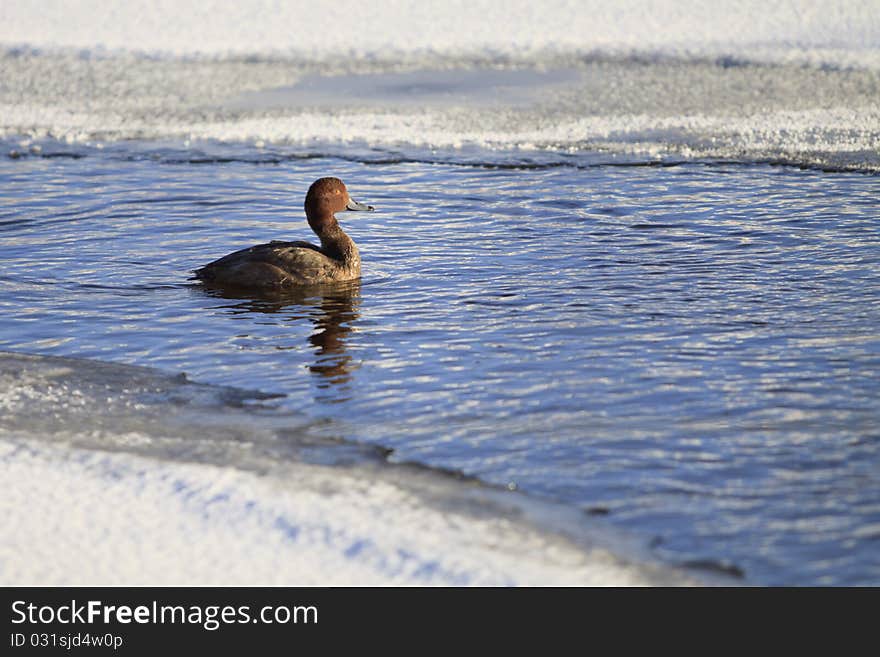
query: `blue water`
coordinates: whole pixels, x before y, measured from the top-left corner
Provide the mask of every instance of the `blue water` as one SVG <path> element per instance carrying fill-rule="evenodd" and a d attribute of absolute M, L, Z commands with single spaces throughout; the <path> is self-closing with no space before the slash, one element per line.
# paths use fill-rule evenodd
<path fill-rule="evenodd" d="M 285 394 L 280 404 L 326 420 L 332 434 L 394 448 L 393 459 L 461 470 L 490 482 L 579 506 L 643 537 L 660 558 L 677 563 L 704 562 L 742 571 L 747 582 L 762 584 L 880 584 L 880 233 L 877 176 L 743 163 L 692 162 L 669 166 L 556 166 L 520 168 L 330 158 L 264 160 L 244 144 L 222 161 L 187 157 L 185 150 L 151 156 L 125 145 L 107 153 L 81 147 L 74 158 L 32 156 L 0 159 L 0 349 L 84 357 L 184 371 L 193 379 Z M 343 217 L 343 226 L 360 246 L 364 265 L 362 284 L 280 300 L 228 298 L 187 282 L 188 271 L 235 249 L 272 239 L 312 239 L 301 213 L 304 192 L 315 177 L 341 176 L 356 199 L 377 206 L 377 213 Z"/>

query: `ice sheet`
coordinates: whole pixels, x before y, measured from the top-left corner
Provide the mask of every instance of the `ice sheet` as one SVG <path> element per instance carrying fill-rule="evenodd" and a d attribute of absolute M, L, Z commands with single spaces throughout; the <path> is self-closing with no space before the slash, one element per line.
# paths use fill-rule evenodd
<path fill-rule="evenodd" d="M 0 8 L 0 43 L 46 47 L 101 48 L 184 54 L 299 54 L 315 58 L 384 57 L 395 58 L 416 53 L 467 53 L 528 57 L 539 51 L 576 52 L 657 52 L 679 55 L 736 55 L 777 60 L 853 62 L 878 61 L 880 26 L 876 3 L 869 0 L 744 0 L 726 3 L 709 3 L 698 0 L 629 0 L 621 2 L 554 0 L 538 3 L 527 0 L 475 0 L 434 3 L 394 0 L 378 2 L 339 0 L 316 9 L 314 3 L 299 1 L 250 0 L 232 3 L 215 0 L 133 0 L 122 4 L 108 0 L 47 0 L 37 3 L 4 3 Z"/>

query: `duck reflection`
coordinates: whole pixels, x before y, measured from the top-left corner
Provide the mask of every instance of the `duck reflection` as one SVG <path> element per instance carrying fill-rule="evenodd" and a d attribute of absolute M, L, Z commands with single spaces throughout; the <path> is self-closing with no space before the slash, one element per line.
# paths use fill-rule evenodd
<path fill-rule="evenodd" d="M 345 293 L 335 293 L 322 295 L 319 305 L 322 312 L 313 318 L 315 330 L 309 338 L 310 343 L 316 348 L 317 361 L 309 367 L 310 371 L 322 377 L 326 386 L 337 385 L 349 382 L 354 368 L 351 355 L 347 351 L 346 340 L 352 329 L 352 324 L 359 317 L 356 307 L 360 300 L 359 296 L 352 296 L 352 290 L 348 289 Z"/>
<path fill-rule="evenodd" d="M 347 389 L 357 365 L 348 351 L 346 342 L 359 315 L 360 295 L 360 281 L 306 287 L 282 292 L 255 292 L 224 288 L 206 288 L 206 292 L 212 296 L 241 301 L 227 309 L 236 314 L 263 313 L 269 314 L 286 313 L 292 322 L 306 317 L 313 323 L 314 329 L 309 338 L 309 342 L 315 349 L 315 360 L 308 368 L 316 377 L 316 383 L 319 389 Z M 319 396 L 319 400 L 331 402 L 345 401 L 344 396 Z"/>

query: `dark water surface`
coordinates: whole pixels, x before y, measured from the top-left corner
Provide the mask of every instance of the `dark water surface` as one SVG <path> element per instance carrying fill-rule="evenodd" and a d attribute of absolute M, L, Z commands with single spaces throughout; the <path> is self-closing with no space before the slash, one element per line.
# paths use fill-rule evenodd
<path fill-rule="evenodd" d="M 750 582 L 768 584 L 880 584 L 880 244 L 878 176 L 754 165 L 690 163 L 678 166 L 509 169 L 414 163 L 365 164 L 323 157 L 273 164 L 128 160 L 92 153 L 81 159 L 34 157 L 0 159 L 0 348 L 184 370 L 194 380 L 286 394 L 279 403 L 330 421 L 329 432 L 394 448 L 396 458 L 463 470 L 487 480 L 578 505 L 645 536 L 660 557 L 677 562 L 706 561 L 741 568 Z M 301 211 L 305 189 L 323 174 L 343 177 L 355 198 L 377 206 L 377 213 L 342 216 L 343 225 L 362 248 L 363 283 L 280 300 L 225 297 L 188 284 L 188 271 L 235 249 L 272 239 L 312 239 Z"/>

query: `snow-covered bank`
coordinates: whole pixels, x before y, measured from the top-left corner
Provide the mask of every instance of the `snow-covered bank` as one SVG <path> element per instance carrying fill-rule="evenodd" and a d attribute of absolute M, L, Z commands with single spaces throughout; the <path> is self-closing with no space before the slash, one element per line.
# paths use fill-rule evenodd
<path fill-rule="evenodd" d="M 400 57 L 416 54 L 482 53 L 517 58 L 548 50 L 579 53 L 602 52 L 619 53 L 646 52 L 682 56 L 740 56 L 762 61 L 832 62 L 841 65 L 880 63 L 880 24 L 876 4 L 870 0 L 741 0 L 724 3 L 709 3 L 698 0 L 632 0 L 611 3 L 600 0 L 549 0 L 538 4 L 525 0 L 477 0 L 430 3 L 401 0 L 378 2 L 339 0 L 316 11 L 315 4 L 298 0 L 249 0 L 232 3 L 215 0 L 133 0 L 123 3 L 102 0 L 44 0 L 30 3 L 4 3 L 0 8 L 0 43 L 41 47 L 133 51 L 182 55 L 297 55 L 317 59 Z"/>

